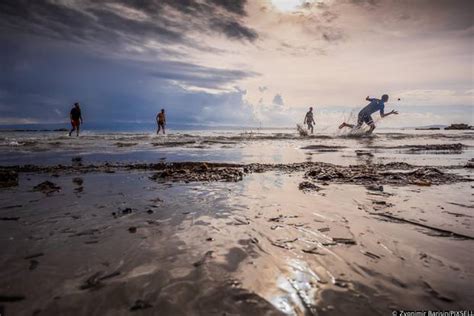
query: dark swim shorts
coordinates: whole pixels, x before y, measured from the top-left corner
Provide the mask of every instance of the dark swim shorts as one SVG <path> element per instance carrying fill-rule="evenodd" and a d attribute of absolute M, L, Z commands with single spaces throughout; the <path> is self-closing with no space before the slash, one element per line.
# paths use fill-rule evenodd
<path fill-rule="evenodd" d="M 72 127 L 76 128 L 80 126 L 80 121 L 78 118 L 77 120 L 73 119 L 72 118 L 71 123 Z"/>
<path fill-rule="evenodd" d="M 364 123 L 366 123 L 368 125 L 372 125 L 374 122 L 370 114 L 365 114 L 367 113 L 360 112 L 358 115 L 358 124 L 356 125 L 360 126 Z"/>

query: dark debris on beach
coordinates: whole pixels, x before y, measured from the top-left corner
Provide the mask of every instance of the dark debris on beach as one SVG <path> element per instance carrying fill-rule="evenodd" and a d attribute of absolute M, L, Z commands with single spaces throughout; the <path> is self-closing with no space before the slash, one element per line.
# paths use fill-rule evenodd
<path fill-rule="evenodd" d="M 61 190 L 61 187 L 52 182 L 48 181 L 45 181 L 37 185 L 33 188 L 33 191 L 39 191 L 47 195 L 49 195 L 55 192 L 57 192 Z"/>
<path fill-rule="evenodd" d="M 156 173 L 150 177 L 153 180 L 166 180 L 190 182 L 201 181 L 221 181 L 234 182 L 242 180 L 244 173 L 241 167 L 228 167 L 210 166 L 206 163 L 201 163 L 199 164 L 192 165 L 172 164 L 170 167 Z"/>
<path fill-rule="evenodd" d="M 437 168 L 425 166 L 421 167 L 417 167 L 406 165 L 392 163 L 383 165 L 353 165 L 346 167 L 337 166 L 328 164 L 314 167 L 305 173 L 305 178 L 320 181 L 329 181 L 339 183 L 357 184 L 369 186 L 386 184 L 395 185 L 413 185 L 426 186 L 467 181 L 473 180 L 454 174 L 444 172 Z"/>
<path fill-rule="evenodd" d="M 67 173 L 76 174 L 94 172 L 112 173 L 118 171 L 148 171 L 153 172 L 149 179 L 162 182 L 202 182 L 217 181 L 234 182 L 241 181 L 246 174 L 276 171 L 288 173 L 297 172 L 305 172 L 304 176 L 307 180 L 318 181 L 325 185 L 329 183 L 345 183 L 369 186 L 373 185 L 377 186 L 385 184 L 396 185 L 415 185 L 426 186 L 450 183 L 472 181 L 472 179 L 444 171 L 450 167 L 416 166 L 401 162 L 395 162 L 384 164 L 366 164 L 343 166 L 320 162 L 308 162 L 284 164 L 264 164 L 256 163 L 244 164 L 197 162 L 177 162 L 173 163 L 150 163 L 120 164 L 76 165 L 66 166 L 62 165 L 50 166 L 23 165 L 19 166 L 0 167 L 0 174 L 4 175 L 5 181 L 14 182 L 18 177 L 18 173 L 48 173 L 52 174 Z M 44 181 L 33 189 L 48 194 L 61 190 L 59 186 L 49 181 Z M 301 189 L 309 189 L 313 185 L 306 183 L 301 185 Z M 471 167 L 470 162 L 465 167 Z"/>
<path fill-rule="evenodd" d="M 8 187 L 17 186 L 18 184 L 18 172 L 14 170 L 0 170 L 0 187 Z"/>

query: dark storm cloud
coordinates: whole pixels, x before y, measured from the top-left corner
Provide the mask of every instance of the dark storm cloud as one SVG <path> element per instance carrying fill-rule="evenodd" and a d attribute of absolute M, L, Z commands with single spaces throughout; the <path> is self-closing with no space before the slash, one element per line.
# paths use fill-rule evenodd
<path fill-rule="evenodd" d="M 233 12 L 241 15 L 245 15 L 245 5 L 247 1 L 245 0 L 209 0 L 208 3 L 212 3 L 216 5 L 220 6 L 231 12 Z"/>
<path fill-rule="evenodd" d="M 6 118 L 26 118 L 39 122 L 58 122 L 67 120 L 68 112 L 72 103 L 77 101 L 83 104 L 86 120 L 90 122 L 110 121 L 152 121 L 158 109 L 165 107 L 175 123 L 208 123 L 210 119 L 214 119 L 223 114 L 222 122 L 231 123 L 236 116 L 245 115 L 238 110 L 244 104 L 242 100 L 245 91 L 228 88 L 230 83 L 254 74 L 239 70 L 227 70 L 195 65 L 189 63 L 158 60 L 152 64 L 144 62 L 118 60 L 80 52 L 71 47 L 47 44 L 40 47 L 38 42 L 20 43 L 4 42 L 6 49 L 0 51 L 2 76 L 0 76 L 0 123 Z M 214 90 L 227 87 L 219 93 L 213 94 L 200 91 L 189 91 L 179 86 L 187 86 Z"/>
<path fill-rule="evenodd" d="M 205 2 L 194 0 L 152 0 L 146 1 L 140 0 L 134 1 L 130 0 L 102 1 L 85 0 L 72 2 L 39 0 L 32 1 L 16 0 L 2 0 L 0 4 L 0 33 L 9 34 L 13 31 L 45 37 L 81 43 L 99 42 L 107 45 L 114 42 L 121 43 L 138 43 L 144 39 L 152 39 L 161 42 L 183 42 L 187 44 L 192 44 L 192 40 L 186 35 L 190 32 L 199 31 L 214 31 L 225 35 L 232 39 L 254 41 L 258 33 L 242 24 L 241 18 L 245 15 L 245 0 L 209 0 Z"/>
<path fill-rule="evenodd" d="M 234 20 L 214 19 L 212 23 L 213 29 L 217 30 L 226 35 L 227 37 L 235 39 L 247 39 L 252 41 L 256 39 L 258 36 L 256 32 L 250 28 L 247 27 L 240 24 Z"/>
<path fill-rule="evenodd" d="M 9 35 L 13 31 L 22 34 L 30 34 L 42 37 L 88 45 L 88 46 L 118 44 L 138 42 L 143 38 L 152 36 L 163 42 L 176 42 L 182 40 L 182 33 L 167 27 L 165 18 L 153 23 L 149 21 L 136 21 L 122 17 L 112 11 L 106 11 L 105 7 L 93 6 L 83 9 L 79 7 L 71 7 L 42 0 L 25 2 L 21 1 L 11 1 L 7 0 L 0 2 L 0 30 L 5 35 Z"/>
<path fill-rule="evenodd" d="M 195 51 L 221 53 L 219 48 L 207 47 L 205 43 L 196 39 L 199 33 L 223 35 L 232 40 L 251 41 L 257 39 L 257 33 L 244 25 L 242 21 L 245 14 L 245 0 L 149 0 L 117 0 L 111 1 L 79 0 L 75 1 L 55 0 L 2 0 L 0 4 L 0 41 L 2 45 L 0 52 L 0 119 L 27 118 L 40 121 L 62 120 L 66 117 L 70 102 L 83 101 L 87 104 L 89 120 L 138 120 L 153 117 L 155 104 L 164 102 L 171 106 L 169 114 L 185 110 L 193 98 L 201 101 L 186 111 L 199 114 L 204 107 L 215 113 L 220 102 L 234 102 L 228 108 L 242 104 L 242 93 L 229 87 L 240 80 L 256 74 L 248 71 L 208 67 L 187 62 Z M 212 90 L 215 94 L 206 93 L 201 90 Z M 150 41 L 158 45 L 144 45 Z M 182 117 L 181 122 L 191 121 Z"/>
<path fill-rule="evenodd" d="M 168 62 L 158 66 L 159 70 L 149 72 L 148 74 L 156 78 L 173 81 L 177 81 L 186 85 L 202 88 L 207 88 L 214 89 L 219 88 L 224 84 L 228 85 L 242 79 L 257 75 L 255 73 L 238 70 L 230 70 L 205 67 L 187 63 Z"/>

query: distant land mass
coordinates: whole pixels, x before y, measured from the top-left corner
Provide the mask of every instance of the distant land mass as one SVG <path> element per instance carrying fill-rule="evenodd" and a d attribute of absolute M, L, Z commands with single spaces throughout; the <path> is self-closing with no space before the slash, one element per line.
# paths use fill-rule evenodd
<path fill-rule="evenodd" d="M 415 129 L 418 130 L 440 130 L 445 128 L 449 125 L 433 124 L 435 125 L 429 125 L 416 127 Z"/>

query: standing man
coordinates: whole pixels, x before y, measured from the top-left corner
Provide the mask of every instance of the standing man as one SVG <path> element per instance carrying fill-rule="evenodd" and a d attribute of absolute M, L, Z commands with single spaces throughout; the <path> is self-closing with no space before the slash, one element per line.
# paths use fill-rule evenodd
<path fill-rule="evenodd" d="M 389 98 L 388 94 L 383 94 L 380 100 L 375 98 L 370 98 L 368 95 L 365 99 L 371 102 L 359 112 L 357 125 L 350 124 L 343 122 L 339 127 L 339 129 L 346 127 L 359 129 L 365 122 L 370 128 L 367 134 L 371 134 L 376 127 L 372 118 L 370 115 L 378 111 L 380 112 L 380 116 L 383 118 L 392 114 L 398 114 L 398 112 L 394 110 L 388 113 L 384 114 L 384 108 L 385 102 L 387 102 Z"/>
<path fill-rule="evenodd" d="M 70 137 L 75 130 L 76 130 L 76 136 L 79 136 L 80 129 L 80 125 L 83 124 L 83 120 L 80 107 L 78 102 L 76 102 L 70 112 L 70 117 L 72 128 L 69 133 Z"/>
<path fill-rule="evenodd" d="M 160 110 L 162 111 L 158 113 L 156 117 L 156 119 L 158 126 L 157 134 L 159 134 L 159 133 L 161 129 L 163 130 L 163 134 L 165 134 L 165 129 L 166 121 L 165 110 L 163 109 Z"/>
<path fill-rule="evenodd" d="M 307 111 L 306 115 L 304 119 L 304 123 L 302 124 L 307 124 L 308 128 L 311 132 L 311 134 L 313 134 L 314 128 L 313 129 L 313 124 L 315 124 L 315 122 L 313 114 L 313 109 L 314 108 L 310 107 L 308 113 Z"/>

